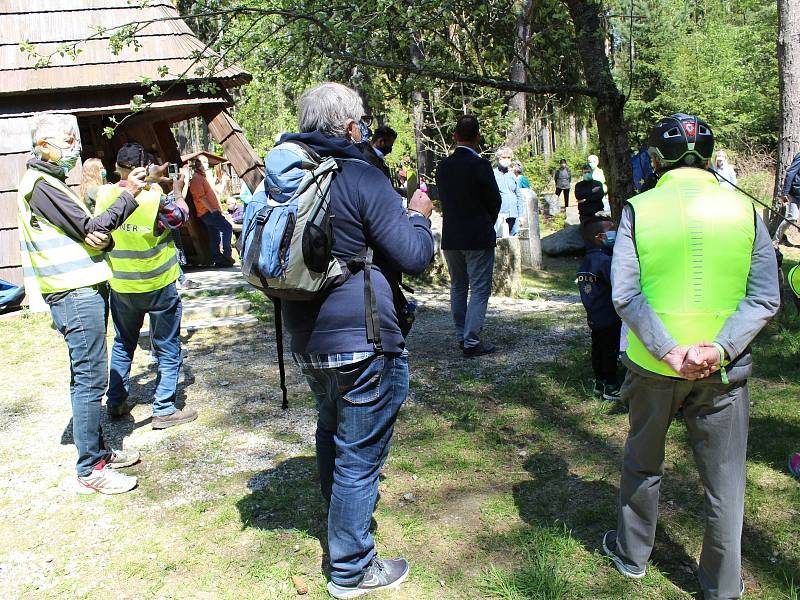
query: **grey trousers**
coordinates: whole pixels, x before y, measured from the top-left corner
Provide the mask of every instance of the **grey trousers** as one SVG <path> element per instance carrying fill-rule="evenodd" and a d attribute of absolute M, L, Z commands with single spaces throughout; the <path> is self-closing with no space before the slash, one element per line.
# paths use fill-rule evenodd
<path fill-rule="evenodd" d="M 660 377 L 648 377 L 629 371 L 621 392 L 622 400 L 628 404 L 630 429 L 625 447 L 618 508 L 617 547 L 619 556 L 636 570 L 644 570 L 653 547 L 658 513 L 659 489 L 664 469 L 665 437 L 674 413 L 682 406 L 693 454 L 705 491 L 705 530 L 699 565 L 699 578 L 706 600 L 739 599 L 741 580 L 741 536 L 743 520 L 745 481 L 745 465 L 749 416 L 749 397 L 746 380 L 726 385 L 719 382 L 698 382 Z"/>
<path fill-rule="evenodd" d="M 464 348 L 472 348 L 479 344 L 489 298 L 491 294 L 495 248 L 479 250 L 443 250 L 451 281 L 450 295 L 451 303 L 451 310 L 458 338 L 463 341 Z"/>

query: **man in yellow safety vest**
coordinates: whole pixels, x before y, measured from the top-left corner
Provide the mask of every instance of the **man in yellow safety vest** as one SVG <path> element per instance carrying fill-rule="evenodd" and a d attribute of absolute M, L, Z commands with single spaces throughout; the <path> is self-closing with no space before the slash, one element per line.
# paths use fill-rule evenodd
<path fill-rule="evenodd" d="M 107 449 L 101 430 L 101 401 L 107 386 L 106 324 L 108 308 L 107 281 L 112 275 L 103 250 L 111 247 L 110 232 L 121 225 L 138 207 L 136 199 L 144 183 L 144 169 L 137 169 L 128 174 L 126 193 L 121 195 L 102 212 L 93 218 L 83 202 L 66 184 L 66 176 L 80 158 L 81 147 L 77 119 L 71 115 L 38 114 L 30 119 L 34 158 L 27 163 L 27 169 L 18 187 L 18 208 L 20 243 L 26 285 L 31 289 L 39 289 L 50 308 L 55 327 L 63 335 L 69 351 L 71 371 L 70 393 L 72 408 L 73 439 L 78 452 L 77 471 L 77 492 L 113 494 L 127 492 L 136 486 L 137 478 L 113 470 L 132 465 L 139 460 L 139 452 Z"/>
<path fill-rule="evenodd" d="M 133 405 L 128 401 L 130 369 L 144 318 L 149 315 L 151 344 L 158 364 L 158 375 L 153 402 L 152 429 L 163 429 L 196 420 L 197 412 L 193 409 L 176 407 L 176 394 L 181 358 L 180 333 L 182 305 L 175 283 L 180 275 L 177 253 L 170 230 L 179 228 L 188 220 L 189 210 L 182 196 L 183 180 L 181 175 L 175 182 L 163 176 L 167 165 L 153 165 L 153 158 L 139 143 L 127 143 L 117 152 L 116 169 L 123 181 L 131 171 L 140 167 L 148 167 L 151 182 L 138 196 L 138 207 L 112 235 L 115 245 L 108 255 L 111 268 L 111 310 L 115 333 L 111 356 L 110 379 L 107 397 L 107 409 L 112 418 L 120 418 L 130 413 Z M 97 192 L 97 210 L 102 211 L 125 192 L 125 185 L 104 185 Z M 172 192 L 165 195 L 161 186 L 174 188 Z"/>
<path fill-rule="evenodd" d="M 694 456 L 705 491 L 705 533 L 699 563 L 699 578 L 706 600 L 739 598 L 742 594 L 741 551 L 749 409 L 747 380 L 752 370 L 750 343 L 777 310 L 780 302 L 775 256 L 767 229 L 746 197 L 732 190 L 721 188 L 708 168 L 715 141 L 710 127 L 697 117 L 679 113 L 660 120 L 650 133 L 649 152 L 659 179 L 654 188 L 631 199 L 623 210 L 617 234 L 611 272 L 614 308 L 629 328 L 628 345 L 624 360 L 629 370 L 620 397 L 628 405 L 630 429 L 625 447 L 619 497 L 617 528 L 604 534 L 603 548 L 622 575 L 643 578 L 655 538 L 660 484 L 664 470 L 665 436 L 675 413 L 681 408 Z"/>

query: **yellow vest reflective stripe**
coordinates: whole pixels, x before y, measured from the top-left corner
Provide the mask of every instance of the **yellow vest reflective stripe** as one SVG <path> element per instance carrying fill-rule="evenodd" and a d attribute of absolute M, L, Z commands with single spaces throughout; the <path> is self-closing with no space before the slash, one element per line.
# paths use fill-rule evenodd
<path fill-rule="evenodd" d="M 755 233 L 755 211 L 749 200 L 739 193 L 720 187 L 712 174 L 696 168 L 680 168 L 664 173 L 654 189 L 634 197 L 629 201 L 634 211 L 634 237 L 640 265 L 640 282 L 643 295 L 679 345 L 690 344 L 706 341 L 712 342 L 745 295 Z M 667 376 L 678 376 L 666 364 L 649 352 L 633 332 L 629 332 L 627 356 L 636 364 L 650 371 Z"/>
<path fill-rule="evenodd" d="M 168 229 L 156 236 L 154 231 L 162 193 L 157 185 L 151 184 L 151 189 L 140 191 L 136 198 L 138 207 L 112 235 L 114 240 L 114 248 L 108 252 L 108 256 L 113 275 L 109 283 L 114 291 L 121 293 L 141 293 L 155 291 L 164 287 L 178 279 L 180 272 L 176 250 Z M 112 205 L 124 189 L 116 185 L 104 185 L 98 189 L 97 197 L 96 212 L 102 212 Z"/>
<path fill-rule="evenodd" d="M 39 290 L 44 294 L 90 286 L 107 281 L 112 274 L 105 260 L 105 254 L 71 238 L 59 227 L 32 213 L 29 202 L 36 184 L 40 181 L 45 181 L 50 185 L 63 193 L 89 216 L 89 212 L 82 200 L 66 186 L 62 180 L 35 169 L 28 169 L 19 184 L 17 197 L 20 245 L 23 265 L 23 274 L 26 279 L 36 277 Z M 38 286 L 30 286 L 34 289 Z"/>

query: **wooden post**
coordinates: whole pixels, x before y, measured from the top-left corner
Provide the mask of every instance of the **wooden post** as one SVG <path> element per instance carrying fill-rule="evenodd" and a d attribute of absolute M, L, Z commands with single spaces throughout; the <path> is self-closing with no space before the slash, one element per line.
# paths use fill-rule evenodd
<path fill-rule="evenodd" d="M 528 216 L 528 232 L 530 249 L 531 263 L 533 269 L 538 270 L 542 270 L 542 257 L 540 231 L 538 207 L 538 199 L 536 194 L 533 190 L 529 190 L 530 193 L 525 193 Z"/>
<path fill-rule="evenodd" d="M 204 108 L 202 114 L 207 123 L 211 134 L 215 140 L 223 146 L 225 156 L 230 162 L 240 179 L 245 182 L 252 193 L 264 179 L 264 166 L 253 148 L 245 137 L 240 127 L 227 111 L 222 106 Z"/>

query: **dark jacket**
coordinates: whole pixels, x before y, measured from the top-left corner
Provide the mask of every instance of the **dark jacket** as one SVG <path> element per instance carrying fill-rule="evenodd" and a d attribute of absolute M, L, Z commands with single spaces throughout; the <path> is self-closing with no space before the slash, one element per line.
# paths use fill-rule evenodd
<path fill-rule="evenodd" d="M 378 155 L 373 147 L 370 143 L 365 141 L 358 144 L 356 146 L 362 154 L 364 159 L 370 164 L 376 167 L 391 181 L 391 173 L 384 159 L 379 156 Z"/>
<path fill-rule="evenodd" d="M 800 153 L 797 153 L 794 157 L 787 171 L 783 184 L 783 192 L 785 195 L 792 196 L 795 203 L 800 203 Z"/>
<path fill-rule="evenodd" d="M 389 281 L 399 279 L 400 273 L 419 274 L 427 268 L 433 255 L 434 243 L 428 220 L 421 216 L 407 216 L 400 199 L 382 173 L 365 162 L 358 149 L 344 138 L 328 137 L 319 132 L 288 134 L 281 138 L 282 142 L 295 139 L 304 143 L 323 157 L 331 156 L 337 159 L 341 169 L 335 176 L 331 185 L 330 196 L 334 235 L 333 255 L 340 258 L 351 258 L 363 251 L 367 245 L 373 249 L 375 265 L 371 272 L 380 317 L 382 342 L 385 352 L 401 352 L 405 346 L 393 300 Z M 373 351 L 374 347 L 367 339 L 364 300 L 364 272 L 358 272 L 342 285 L 334 289 L 323 298 L 315 301 L 283 301 L 284 326 L 291 336 L 291 352 L 315 354 Z"/>
<path fill-rule="evenodd" d="M 615 310 L 612 299 L 611 272 L 612 255 L 610 251 L 597 246 L 589 247 L 578 271 L 576 280 L 580 293 L 582 302 L 586 310 L 588 324 L 592 330 L 604 329 L 615 325 L 621 321 Z"/>
<path fill-rule="evenodd" d="M 500 210 L 501 200 L 499 189 L 490 162 L 478 156 L 468 148 L 458 146 L 453 153 L 439 162 L 436 174 L 436 181 L 443 211 L 442 249 L 473 250 L 493 248 L 496 244 L 495 224 Z"/>
<path fill-rule="evenodd" d="M 582 180 L 575 185 L 575 196 L 578 200 L 578 211 L 582 223 L 599 211 L 603 210 L 603 199 L 604 195 L 602 183 L 594 180 Z"/>

